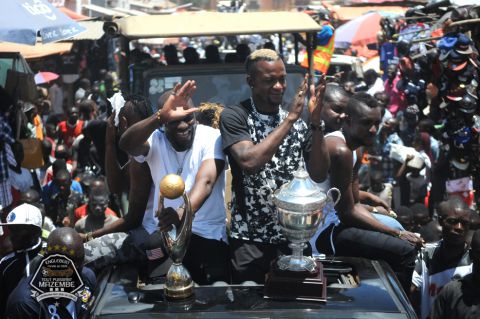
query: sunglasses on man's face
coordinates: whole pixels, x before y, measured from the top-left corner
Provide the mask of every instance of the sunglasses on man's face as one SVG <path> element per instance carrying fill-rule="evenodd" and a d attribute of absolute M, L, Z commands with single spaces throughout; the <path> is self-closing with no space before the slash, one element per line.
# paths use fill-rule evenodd
<path fill-rule="evenodd" d="M 194 120 L 195 118 L 196 117 L 192 114 L 189 115 L 179 120 L 174 121 L 167 123 L 170 125 L 175 126 L 182 122 L 184 122 L 188 124 Z"/>
<path fill-rule="evenodd" d="M 461 223 L 463 227 L 470 225 L 470 221 L 459 218 L 445 218 L 444 221 L 446 223 L 453 226 L 454 225 L 458 225 L 456 224 Z"/>

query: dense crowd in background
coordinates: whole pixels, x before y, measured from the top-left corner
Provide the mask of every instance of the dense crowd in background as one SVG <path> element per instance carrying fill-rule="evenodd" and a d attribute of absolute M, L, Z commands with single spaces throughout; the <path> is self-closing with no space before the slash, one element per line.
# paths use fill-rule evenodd
<path fill-rule="evenodd" d="M 375 143 L 357 152 L 361 159 L 359 173 L 360 189 L 378 196 L 385 204 L 371 211 L 395 217 L 404 230 L 419 234 L 428 245 L 418 255 L 411 290 L 412 302 L 421 317 L 426 318 L 434 300 L 425 300 L 436 295 L 439 290 L 429 294 L 425 289 L 430 289 L 428 272 L 468 275 L 472 269 L 468 246 L 474 231 L 480 228 L 478 209 L 480 197 L 476 191 L 480 186 L 479 154 L 480 120 L 478 109 L 478 67 L 478 27 L 458 27 L 443 35 L 426 16 L 425 19 L 384 19 L 378 45 L 382 75 L 373 70 L 364 70 L 363 75 L 352 72 L 335 74 L 329 78 L 323 104 L 333 112 L 332 120 L 342 124 L 346 119 L 347 100 L 359 92 L 365 92 L 375 99 L 382 110 L 382 119 L 376 134 Z M 41 213 L 42 223 L 34 226 L 42 230 L 28 233 L 29 240 L 19 240 L 8 227 L 3 227 L 0 256 L 35 246 L 36 253 L 44 244 L 36 246 L 39 236 L 45 244 L 55 228 L 69 227 L 75 229 L 84 241 L 93 239 L 95 232 L 128 217 L 132 178 L 125 169 L 134 159 L 117 146 L 121 135 L 136 122 L 146 119 L 156 111 L 156 105 L 148 105 L 146 97 L 119 93 L 115 74 L 100 69 L 95 80 L 83 75 L 73 84 L 73 90 L 66 91 L 61 78 L 39 87 L 36 102 L 13 101 L 0 87 L 0 200 L 2 211 L 2 222 L 8 221 L 9 212 L 26 204 L 34 205 Z M 273 42 L 264 39 L 261 43 L 237 44 L 236 52 L 227 53 L 222 61 L 216 44 L 207 45 L 201 56 L 194 47 L 186 46 L 181 57 L 174 45 L 164 46 L 161 61 L 155 53 L 137 49 L 131 52 L 132 69 L 136 67 L 149 68 L 158 65 L 225 63 L 243 63 L 252 50 L 263 47 L 275 50 Z M 218 128 L 223 105 L 203 103 L 195 117 L 199 123 Z M 477 17 L 478 11 L 458 8 L 452 11 L 450 22 Z M 0 294 L 0 313 L 5 310 L 6 296 Z M 456 227 L 460 227 L 460 240 L 449 233 Z M 124 104 L 119 108 L 117 100 L 121 96 Z M 461 211 L 463 216 L 453 216 L 453 211 Z M 421 38 L 439 36 L 435 41 Z M 413 8 L 409 14 L 419 16 Z M 449 278 L 437 284 L 444 286 Z"/>

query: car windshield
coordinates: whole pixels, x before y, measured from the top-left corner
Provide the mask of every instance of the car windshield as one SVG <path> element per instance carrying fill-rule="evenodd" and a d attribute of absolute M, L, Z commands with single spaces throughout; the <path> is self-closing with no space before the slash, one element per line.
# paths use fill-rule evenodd
<path fill-rule="evenodd" d="M 203 102 L 209 102 L 220 103 L 226 106 L 237 104 L 250 96 L 251 91 L 246 81 L 245 71 L 243 65 L 238 65 L 231 68 L 211 66 L 196 67 L 188 66 L 180 66 L 169 68 L 162 67 L 157 70 L 147 71 L 143 85 L 144 94 L 148 97 L 151 107 L 155 108 L 159 97 L 167 90 L 172 89 L 176 83 L 183 83 L 188 80 L 195 80 L 197 84 L 197 89 L 192 97 L 196 106 Z M 304 69 L 296 66 L 287 66 L 287 89 L 284 96 L 284 106 L 288 106 L 294 95 L 296 90 L 303 80 L 304 73 Z"/>

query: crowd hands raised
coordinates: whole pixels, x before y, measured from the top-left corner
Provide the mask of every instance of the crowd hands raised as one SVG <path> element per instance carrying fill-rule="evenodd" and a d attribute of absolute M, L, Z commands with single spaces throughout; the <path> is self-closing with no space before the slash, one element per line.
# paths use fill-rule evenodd
<path fill-rule="evenodd" d="M 75 228 L 74 242 L 83 241 L 84 256 L 80 268 L 93 269 L 96 275 L 107 266 L 117 263 L 134 263 L 146 271 L 170 261 L 158 233 L 179 225 L 184 213 L 183 199 L 166 199 L 162 207 L 157 200 L 162 176 L 177 173 L 184 180 L 194 215 L 192 238 L 183 262 L 197 284 L 203 285 L 221 281 L 233 284 L 251 280 L 262 284 L 274 258 L 291 252 L 275 218 L 270 193 L 292 179 L 295 170 L 303 164 L 313 180 L 326 192 L 331 186 L 340 189 L 341 198 L 335 206 L 328 203 L 324 210 L 325 220 L 306 249 L 305 254 L 322 254 L 384 260 L 391 266 L 422 319 L 428 316 L 436 294 L 450 279 L 433 283 L 432 274 L 446 272 L 448 278 L 472 273 L 478 288 L 479 234 L 472 235 L 479 223 L 478 215 L 463 198 L 440 195 L 432 200 L 431 192 L 442 152 L 433 153 L 434 124 L 411 105 L 391 105 L 395 98 L 389 88 L 399 75 L 395 66 L 389 66 L 383 90 L 370 90 L 378 79 L 365 77 L 367 92 L 356 92 L 349 81 L 326 83 L 326 76 L 317 76 L 318 82 L 306 75 L 288 107 L 282 107 L 283 95 L 287 86 L 285 64 L 274 50 L 263 49 L 252 52 L 246 59 L 247 82 L 251 89 L 251 97 L 234 105 L 225 106 L 206 104 L 196 107 L 191 99 L 197 86 L 193 80 L 178 84 L 159 98 L 157 109 L 154 113 L 143 97 L 115 94 L 103 100 L 107 106 L 103 115 L 93 100 L 85 98 L 82 105 L 91 111 L 80 115 L 77 107 L 67 109 L 66 120 L 55 125 L 47 120 L 42 144 L 44 165 L 34 171 L 19 167 L 23 160 L 23 145 L 11 139 L 11 128 L 2 128 L 4 151 L 9 161 L 11 196 L 2 198 L 4 230 L 0 270 L 16 262 L 23 270 L 46 243 L 50 233 L 65 228 Z M 22 276 L 32 276 L 29 272 L 9 278 L 8 271 L 1 273 L 0 311 L 13 318 L 9 310 L 18 300 L 8 300 L 8 295 L 17 296 Z M 226 175 L 231 175 L 231 199 L 225 200 Z M 433 285 L 437 288 L 434 294 L 425 294 Z M 393 144 L 410 147 L 406 152 Z M 42 222 L 33 222 L 32 216 L 39 216 Z M 24 221 L 16 224 L 13 216 Z M 214 112 L 215 116 L 203 116 L 208 112 Z M 444 304 L 433 307 L 438 311 Z"/>

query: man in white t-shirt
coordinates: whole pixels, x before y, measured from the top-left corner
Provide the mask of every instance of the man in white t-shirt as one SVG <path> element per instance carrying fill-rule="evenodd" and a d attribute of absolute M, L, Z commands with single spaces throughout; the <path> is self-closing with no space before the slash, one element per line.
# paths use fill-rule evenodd
<path fill-rule="evenodd" d="M 224 201 L 225 159 L 222 149 L 220 134 L 218 130 L 196 123 L 194 113 L 197 109 L 188 105 L 189 97 L 196 87 L 194 81 L 187 81 L 183 86 L 177 85 L 163 107 L 154 115 L 133 125 L 125 132 L 120 141 L 120 146 L 138 161 L 148 163 L 155 188 L 155 194 L 158 194 L 160 181 L 166 174 L 179 174 L 185 182 L 186 190 L 189 196 L 194 214 L 191 241 L 183 262 L 192 275 L 193 280 L 199 284 L 209 284 L 219 280 L 228 281 L 228 264 L 226 240 L 226 213 Z M 169 230 L 173 224 L 178 225 L 184 212 L 182 207 L 183 198 L 165 199 L 164 207 L 159 208 L 156 200 L 152 211 L 161 210 L 159 221 L 161 231 Z"/>

